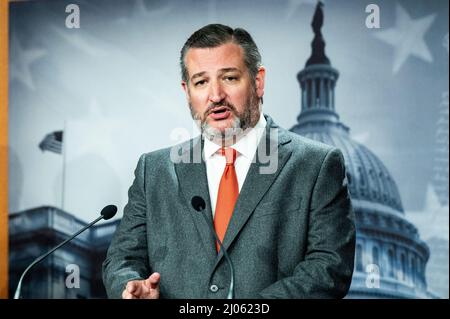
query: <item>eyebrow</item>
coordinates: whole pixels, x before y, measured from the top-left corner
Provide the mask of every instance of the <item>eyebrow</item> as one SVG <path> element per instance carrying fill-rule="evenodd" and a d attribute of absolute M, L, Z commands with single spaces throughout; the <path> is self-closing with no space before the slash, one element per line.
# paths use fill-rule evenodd
<path fill-rule="evenodd" d="M 224 68 L 219 70 L 220 75 L 221 74 L 234 71 L 241 72 L 238 68 L 231 67 L 229 68 Z"/>
<path fill-rule="evenodd" d="M 241 69 L 240 71 L 239 69 L 234 67 L 229 67 L 231 68 L 223 68 L 219 70 L 219 74 L 227 73 L 228 72 L 236 71 L 240 73 L 241 73 Z M 191 81 L 206 74 L 206 72 L 205 71 L 194 74 L 191 78 Z"/>
<path fill-rule="evenodd" d="M 191 77 L 191 81 L 195 79 L 196 78 L 203 76 L 206 72 L 204 71 L 202 72 L 200 72 L 195 74 Z"/>

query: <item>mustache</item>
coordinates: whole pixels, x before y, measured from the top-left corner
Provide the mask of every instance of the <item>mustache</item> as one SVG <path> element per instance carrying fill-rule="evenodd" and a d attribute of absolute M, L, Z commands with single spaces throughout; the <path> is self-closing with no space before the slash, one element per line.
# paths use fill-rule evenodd
<path fill-rule="evenodd" d="M 212 103 L 210 103 L 204 113 L 204 115 L 205 117 L 209 115 L 212 111 L 214 108 L 221 107 L 226 107 L 236 114 L 236 109 L 234 105 L 225 100 L 223 101 Z"/>

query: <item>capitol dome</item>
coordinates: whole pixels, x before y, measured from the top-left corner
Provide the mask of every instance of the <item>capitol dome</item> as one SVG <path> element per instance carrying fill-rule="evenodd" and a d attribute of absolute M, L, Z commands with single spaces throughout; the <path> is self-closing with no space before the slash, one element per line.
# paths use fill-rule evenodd
<path fill-rule="evenodd" d="M 321 33 L 323 18 L 322 3 L 318 2 L 312 24 L 315 35 L 312 45 L 312 53 L 304 69 L 297 74 L 301 89 L 301 111 L 296 125 L 290 131 L 315 140 L 339 148 L 344 155 L 348 185 L 355 217 L 357 232 L 354 274 L 348 298 L 428 298 L 432 297 L 427 290 L 425 275 L 425 269 L 429 256 L 429 248 L 420 238 L 417 228 L 405 218 L 401 198 L 395 181 L 381 160 L 365 146 L 351 139 L 348 127 L 341 122 L 335 108 L 334 88 L 340 73 L 331 66 L 331 62 L 325 54 L 325 42 Z"/>
<path fill-rule="evenodd" d="M 349 190 L 352 195 L 353 202 L 358 201 L 375 204 L 380 207 L 384 205 L 383 210 L 394 215 L 403 215 L 403 210 L 401 200 L 397 186 L 394 180 L 381 160 L 365 146 L 355 141 L 350 138 L 348 132 L 328 132 L 325 130 L 319 132 L 312 130 L 297 128 L 296 132 L 304 136 L 326 144 L 335 146 L 342 151 L 346 162 L 347 175 Z"/>

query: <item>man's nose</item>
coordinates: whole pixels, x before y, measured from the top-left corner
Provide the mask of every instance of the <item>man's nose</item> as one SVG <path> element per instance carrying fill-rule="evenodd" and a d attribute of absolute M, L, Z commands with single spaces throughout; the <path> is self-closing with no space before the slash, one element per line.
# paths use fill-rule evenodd
<path fill-rule="evenodd" d="M 225 98 L 225 93 L 220 83 L 218 82 L 213 82 L 210 87 L 209 98 L 210 102 L 215 103 L 217 103 L 221 101 Z"/>

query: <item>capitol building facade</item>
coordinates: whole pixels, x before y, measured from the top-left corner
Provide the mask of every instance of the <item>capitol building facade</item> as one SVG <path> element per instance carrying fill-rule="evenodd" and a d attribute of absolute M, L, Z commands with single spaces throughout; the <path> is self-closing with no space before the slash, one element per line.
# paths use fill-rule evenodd
<path fill-rule="evenodd" d="M 313 18 L 312 27 L 315 34 L 312 44 L 312 53 L 305 66 L 297 75 L 301 90 L 301 111 L 296 124 L 291 131 L 320 142 L 334 146 L 341 150 L 345 159 L 348 186 L 356 219 L 357 234 L 355 266 L 352 283 L 348 298 L 433 298 L 427 290 L 425 271 L 426 264 L 429 258 L 429 248 L 420 238 L 417 228 L 406 219 L 397 185 L 389 172 L 380 159 L 365 146 L 351 139 L 348 127 L 341 122 L 335 107 L 335 87 L 340 73 L 334 68 L 325 53 L 325 43 L 321 31 L 323 20 L 322 5 L 319 1 Z"/>

